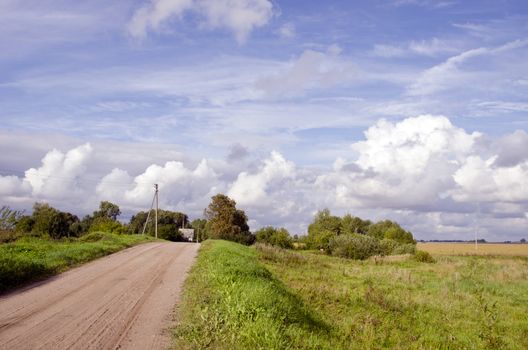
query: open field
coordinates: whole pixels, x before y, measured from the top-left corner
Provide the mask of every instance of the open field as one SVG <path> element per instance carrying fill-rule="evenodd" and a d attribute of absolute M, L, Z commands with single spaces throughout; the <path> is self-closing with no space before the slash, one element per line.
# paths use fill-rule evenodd
<path fill-rule="evenodd" d="M 120 235 L 104 233 L 93 233 L 78 239 L 66 239 L 58 241 L 48 239 L 32 237 L 26 237 L 10 243 L 0 244 L 0 292 L 46 277 L 57 274 L 77 265 L 140 243 L 154 240 L 150 236 L 134 235 Z"/>
<path fill-rule="evenodd" d="M 183 303 L 180 310 L 181 324 L 175 331 L 175 348 L 244 349 L 249 348 L 334 349 L 374 349 L 383 348 L 406 349 L 462 349 L 527 349 L 528 344 L 528 258 L 520 257 L 462 256 L 438 256 L 435 264 L 420 263 L 412 260 L 396 261 L 353 261 L 305 251 L 297 252 L 262 246 L 255 248 L 222 241 L 206 241 L 186 284 Z"/>
<path fill-rule="evenodd" d="M 528 256 L 528 244 L 502 244 L 490 243 L 478 244 L 477 250 L 474 243 L 438 243 L 418 243 L 417 248 L 428 252 L 434 255 L 475 255 L 508 256 Z"/>

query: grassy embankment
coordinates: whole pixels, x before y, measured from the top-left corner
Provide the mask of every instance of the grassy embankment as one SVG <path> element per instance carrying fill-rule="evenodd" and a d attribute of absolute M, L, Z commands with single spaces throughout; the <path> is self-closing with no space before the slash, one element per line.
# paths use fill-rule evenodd
<path fill-rule="evenodd" d="M 0 292 L 62 272 L 71 267 L 146 241 L 152 240 L 151 236 L 131 235 L 119 235 L 104 233 L 93 233 L 78 239 L 66 239 L 59 241 L 33 237 L 27 237 L 19 239 L 15 242 L 0 244 Z"/>
<path fill-rule="evenodd" d="M 297 252 L 265 247 L 255 249 L 223 241 L 206 241 L 203 245 L 197 262 L 187 281 L 179 316 L 181 324 L 175 331 L 175 348 L 206 348 L 235 349 L 254 348 L 277 349 L 356 349 L 379 348 L 422 349 L 461 348 L 476 349 L 487 348 L 528 349 L 528 258 L 514 257 L 437 256 L 436 264 L 425 264 L 410 260 L 398 261 L 354 261 L 308 252 Z"/>

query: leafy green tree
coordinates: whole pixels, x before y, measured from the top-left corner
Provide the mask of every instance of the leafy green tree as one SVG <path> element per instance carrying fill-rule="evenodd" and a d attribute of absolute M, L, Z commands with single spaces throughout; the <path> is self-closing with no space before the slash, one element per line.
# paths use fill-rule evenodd
<path fill-rule="evenodd" d="M 332 215 L 328 209 L 321 210 L 315 215 L 314 220 L 308 227 L 308 233 L 307 244 L 310 249 L 322 249 L 327 250 L 329 241 L 333 236 L 338 236 L 341 232 L 341 218 Z"/>
<path fill-rule="evenodd" d="M 16 225 L 16 231 L 22 233 L 28 233 L 32 232 L 35 221 L 33 217 L 34 216 L 27 215 L 23 215 L 18 221 Z"/>
<path fill-rule="evenodd" d="M 118 216 L 122 213 L 121 212 L 119 206 L 115 204 L 108 201 L 101 201 L 100 203 L 99 210 L 94 212 L 93 215 L 94 218 L 102 217 L 112 219 L 110 220 L 116 221 Z"/>
<path fill-rule="evenodd" d="M 164 210 L 158 210 L 158 237 L 164 239 L 174 241 L 182 241 L 183 238 L 179 231 L 179 228 L 188 227 L 188 218 L 186 214 Z M 132 217 L 128 226 L 128 232 L 135 234 L 142 233 L 146 221 L 148 216 L 148 212 L 139 212 Z M 152 211 L 150 215 L 149 224 L 147 224 L 147 229 L 146 233 L 151 234 L 153 233 L 154 221 L 154 211 Z"/>
<path fill-rule="evenodd" d="M 389 239 L 391 239 L 403 244 L 412 244 L 416 243 L 413 237 L 413 236 L 410 232 L 406 231 L 397 224 L 395 224 L 395 225 L 389 228 L 385 233 L 384 238 Z"/>
<path fill-rule="evenodd" d="M 120 222 L 105 216 L 98 216 L 92 219 L 89 232 L 104 232 L 117 234 L 121 234 L 126 233 L 126 229 Z"/>
<path fill-rule="evenodd" d="M 7 206 L 2 206 L 0 209 L 0 231 L 11 231 L 15 229 L 18 222 L 23 215 L 23 211 L 12 210 Z"/>
<path fill-rule="evenodd" d="M 253 243 L 255 238 L 250 232 L 247 222 L 247 217 L 244 211 L 236 208 L 236 202 L 225 195 L 221 194 L 214 195 L 210 204 L 205 210 L 205 216 L 208 221 L 207 222 L 206 228 L 210 238 L 229 240 L 248 245 Z"/>
<path fill-rule="evenodd" d="M 255 233 L 256 238 L 256 242 L 268 244 L 276 246 L 283 248 L 287 248 L 289 249 L 293 248 L 293 241 L 287 230 L 283 228 L 276 229 L 276 228 L 269 226 L 262 228 Z"/>
<path fill-rule="evenodd" d="M 341 220 L 340 234 L 351 234 L 355 233 L 360 234 L 366 234 L 370 225 L 372 224 L 370 220 L 363 220 L 359 217 L 355 217 L 347 213 Z"/>
<path fill-rule="evenodd" d="M 207 220 L 205 219 L 196 219 L 191 222 L 192 227 L 195 231 L 195 236 L 197 241 L 200 242 L 204 241 L 208 238 L 208 234 L 206 226 L 207 224 Z"/>
<path fill-rule="evenodd" d="M 76 216 L 70 213 L 60 211 L 52 207 L 46 203 L 34 203 L 33 212 L 32 216 L 34 221 L 32 232 L 41 235 L 48 235 L 52 238 L 57 239 L 71 235 L 70 226 L 79 220 Z"/>

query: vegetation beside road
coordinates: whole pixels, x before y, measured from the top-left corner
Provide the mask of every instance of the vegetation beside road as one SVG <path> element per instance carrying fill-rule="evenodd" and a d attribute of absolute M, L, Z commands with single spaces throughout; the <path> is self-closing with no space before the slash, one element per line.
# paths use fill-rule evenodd
<path fill-rule="evenodd" d="M 246 247 L 231 242 L 209 240 L 204 243 L 197 262 L 187 281 L 180 313 L 181 325 L 175 330 L 175 348 L 203 349 L 284 348 L 298 349 L 433 348 L 528 349 L 528 258 L 509 257 L 435 256 L 436 264 L 421 263 L 410 257 L 391 257 L 362 260 L 350 260 L 310 251 L 294 251 L 261 245 Z"/>
<path fill-rule="evenodd" d="M 0 292 L 62 272 L 72 267 L 137 244 L 154 240 L 150 236 L 142 235 L 120 235 L 108 233 L 94 232 L 78 238 L 55 240 L 39 237 L 23 237 L 13 242 L 0 244 Z"/>
<path fill-rule="evenodd" d="M 319 318 L 305 305 L 303 301 L 259 263 L 257 250 L 239 244 L 220 240 L 207 240 L 202 245 L 197 261 L 186 280 L 182 302 L 179 311 L 180 324 L 175 331 L 175 349 L 270 349 L 305 348 L 329 348 L 331 344 L 330 329 L 326 322 Z"/>

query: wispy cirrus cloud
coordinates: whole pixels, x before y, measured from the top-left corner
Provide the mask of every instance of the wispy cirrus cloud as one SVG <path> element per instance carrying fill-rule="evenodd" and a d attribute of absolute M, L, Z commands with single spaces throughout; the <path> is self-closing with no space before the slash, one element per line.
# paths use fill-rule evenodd
<path fill-rule="evenodd" d="M 244 43 L 252 31 L 267 24 L 273 15 L 273 5 L 271 1 L 265 0 L 152 0 L 138 9 L 134 14 L 128 25 L 128 32 L 134 39 L 144 39 L 149 32 L 159 32 L 168 27 L 173 22 L 180 20 L 189 12 L 199 15 L 201 27 L 213 29 L 226 29 L 231 31 L 239 43 Z"/>

